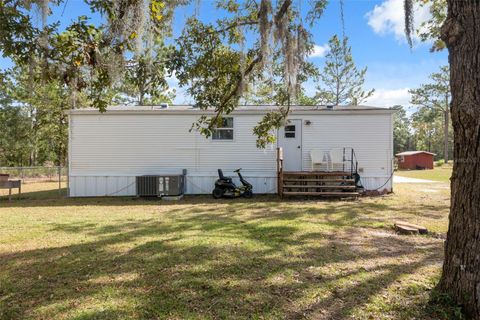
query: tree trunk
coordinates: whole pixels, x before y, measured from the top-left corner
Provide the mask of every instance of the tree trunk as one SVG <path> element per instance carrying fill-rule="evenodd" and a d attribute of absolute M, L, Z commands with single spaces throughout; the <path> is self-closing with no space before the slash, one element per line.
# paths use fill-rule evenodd
<path fill-rule="evenodd" d="M 448 15 L 442 30 L 442 38 L 446 43 L 449 50 L 450 76 L 450 82 L 452 98 L 451 105 L 451 115 L 454 132 L 454 138 L 453 173 L 451 183 L 451 205 L 447 238 L 445 245 L 445 258 L 442 275 L 438 289 L 447 294 L 462 306 L 468 318 L 473 319 L 480 319 L 480 163 L 480 35 L 480 0 L 448 0 Z"/>
<path fill-rule="evenodd" d="M 432 134 L 429 130 L 428 139 L 428 152 L 431 152 L 431 146 Z"/>
<path fill-rule="evenodd" d="M 142 81 L 138 84 L 139 96 L 138 104 L 141 106 L 143 106 L 144 105 L 145 89 L 144 83 L 142 78 Z"/>
<path fill-rule="evenodd" d="M 340 102 L 340 83 L 341 79 L 337 71 L 336 75 L 337 79 L 336 80 L 336 88 L 335 105 L 338 106 Z"/>
<path fill-rule="evenodd" d="M 444 161 L 447 165 L 449 158 L 448 156 L 449 150 L 449 110 L 447 105 L 446 108 L 444 112 Z"/>

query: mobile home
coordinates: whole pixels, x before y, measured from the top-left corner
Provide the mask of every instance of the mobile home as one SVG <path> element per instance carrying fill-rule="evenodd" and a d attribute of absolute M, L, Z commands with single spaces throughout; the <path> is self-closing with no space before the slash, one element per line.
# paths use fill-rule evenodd
<path fill-rule="evenodd" d="M 140 107 L 110 107 L 104 113 L 91 109 L 79 109 L 70 111 L 69 124 L 69 195 L 73 197 L 98 196 L 136 196 L 136 177 L 146 175 L 173 175 L 185 172 L 185 194 L 210 194 L 217 176 L 217 169 L 222 168 L 225 174 L 234 177 L 233 170 L 241 168 L 244 176 L 252 183 L 254 193 L 277 193 L 277 173 L 278 156 L 277 148 L 283 148 L 283 169 L 290 172 L 332 171 L 335 164 L 328 156 L 336 150 L 355 153 L 356 169 L 366 190 L 390 191 L 392 187 L 391 178 L 393 170 L 393 146 L 392 111 L 388 109 L 363 106 L 335 107 L 292 107 L 287 124 L 276 132 L 277 142 L 262 149 L 257 148 L 253 129 L 266 113 L 275 108 L 271 106 L 241 106 L 223 119 L 223 126 L 215 131 L 212 137 L 206 138 L 190 128 L 201 115 L 214 113 L 189 106 L 144 106 Z M 316 155 L 324 159 L 315 160 Z"/>

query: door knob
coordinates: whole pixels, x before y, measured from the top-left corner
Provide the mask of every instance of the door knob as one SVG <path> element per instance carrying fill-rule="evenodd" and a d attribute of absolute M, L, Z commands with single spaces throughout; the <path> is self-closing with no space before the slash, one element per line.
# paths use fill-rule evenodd
<path fill-rule="evenodd" d="M 300 147 L 302 146 L 297 146 L 298 149 L 302 148 Z"/>

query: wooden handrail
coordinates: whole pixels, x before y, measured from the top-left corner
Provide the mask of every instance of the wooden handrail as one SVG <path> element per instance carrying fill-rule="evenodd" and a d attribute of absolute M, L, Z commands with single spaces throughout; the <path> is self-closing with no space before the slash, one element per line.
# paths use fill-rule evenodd
<path fill-rule="evenodd" d="M 277 157 L 277 192 L 280 197 L 283 197 L 283 150 L 280 146 L 279 148 L 278 146 L 276 155 Z"/>

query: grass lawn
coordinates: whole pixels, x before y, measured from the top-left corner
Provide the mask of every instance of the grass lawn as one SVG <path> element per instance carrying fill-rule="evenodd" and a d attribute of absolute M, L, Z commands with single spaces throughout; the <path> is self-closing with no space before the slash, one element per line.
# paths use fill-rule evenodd
<path fill-rule="evenodd" d="M 446 165 L 440 167 L 436 167 L 432 170 L 412 170 L 408 171 L 406 170 L 399 170 L 395 172 L 395 175 L 413 178 L 430 180 L 442 182 L 449 183 L 452 172 L 452 166 Z"/>
<path fill-rule="evenodd" d="M 191 196 L 177 202 L 167 202 L 126 198 L 104 198 L 74 199 L 58 198 L 55 183 L 31 183 L 23 187 L 25 193 L 21 199 L 8 202 L 5 197 L 0 197 L 0 319 L 351 319 L 438 319 L 447 318 L 438 307 L 428 304 L 431 291 L 439 277 L 443 252 L 443 240 L 435 236 L 399 236 L 390 229 L 393 221 L 400 219 L 424 225 L 436 233 L 446 233 L 449 201 L 448 184 L 428 185 L 395 185 L 395 194 L 379 197 L 345 201 L 290 200 L 282 202 L 273 196 L 258 196 L 251 200 L 229 200 L 215 201 L 209 197 Z"/>

